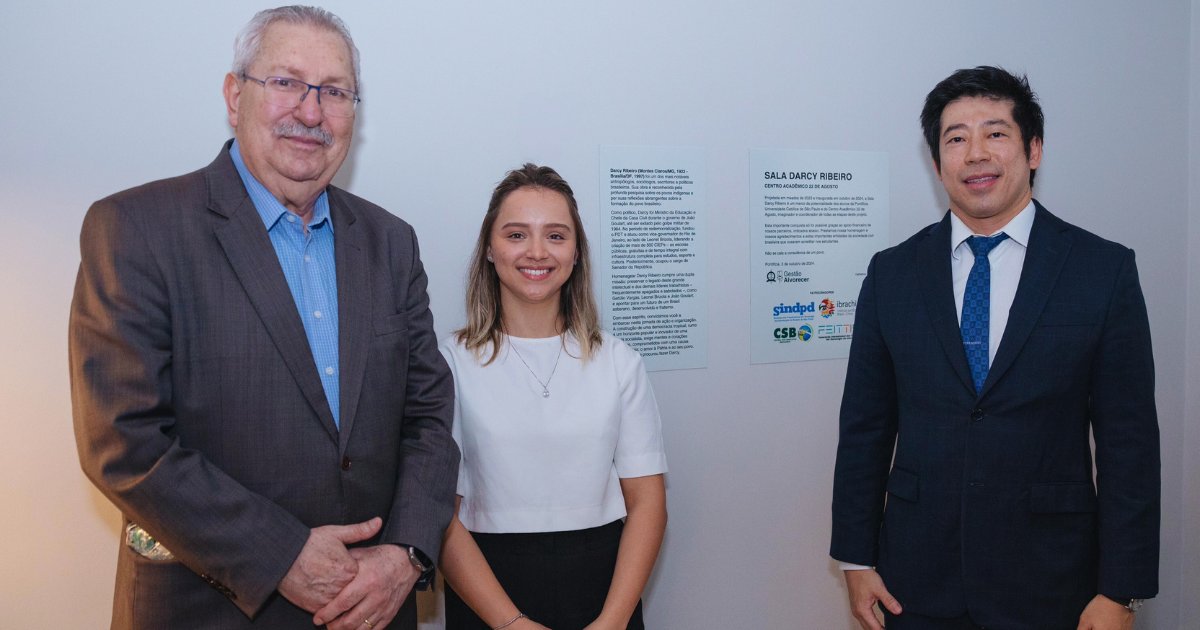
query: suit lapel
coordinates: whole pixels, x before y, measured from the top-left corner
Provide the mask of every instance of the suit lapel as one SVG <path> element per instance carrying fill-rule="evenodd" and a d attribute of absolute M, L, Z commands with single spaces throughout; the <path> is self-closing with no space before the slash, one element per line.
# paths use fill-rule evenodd
<path fill-rule="evenodd" d="M 950 251 L 950 238 L 951 230 L 948 211 L 942 221 L 931 228 L 929 235 L 920 245 L 918 277 L 931 325 L 951 366 L 965 386 L 974 392 L 974 387 L 962 340 L 954 296 Z"/>
<path fill-rule="evenodd" d="M 365 241 L 367 236 L 365 223 L 358 220 L 339 190 L 330 188 L 330 208 L 334 226 L 339 322 L 340 397 L 341 401 L 340 419 L 341 425 L 339 449 L 344 452 L 353 425 L 364 379 L 371 334 L 371 299 Z"/>
<path fill-rule="evenodd" d="M 1031 334 L 1047 302 L 1070 251 L 1071 240 L 1065 231 L 1066 225 L 1035 201 L 1036 212 L 1017 290 L 1002 339 L 984 384 L 981 395 L 985 394 L 1010 368 Z"/>
<path fill-rule="evenodd" d="M 205 173 L 209 188 L 210 210 L 229 219 L 214 229 L 215 235 L 237 277 L 305 398 L 335 440 L 338 433 L 314 363 L 302 322 L 272 245 L 261 220 L 246 192 L 227 152 L 228 143 L 222 154 Z"/>

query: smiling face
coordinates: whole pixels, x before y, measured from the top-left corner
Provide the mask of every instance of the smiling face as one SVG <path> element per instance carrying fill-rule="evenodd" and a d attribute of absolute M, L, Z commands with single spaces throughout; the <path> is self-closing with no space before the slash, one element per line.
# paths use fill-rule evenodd
<path fill-rule="evenodd" d="M 354 117 L 326 117 L 319 106 L 316 91 L 310 91 L 296 107 L 272 105 L 265 97 L 265 87 L 253 81 L 231 75 L 226 76 L 224 89 L 230 125 L 234 127 L 242 156 L 251 173 L 275 196 L 289 206 L 311 202 L 328 185 L 346 157 L 351 141 Z M 274 76 L 293 78 L 314 85 L 332 85 L 355 90 L 350 49 L 340 35 L 330 30 L 310 25 L 275 22 L 264 32 L 259 53 L 245 73 L 259 80 Z"/>
<path fill-rule="evenodd" d="M 511 192 L 499 206 L 489 239 L 488 254 L 499 278 L 501 304 L 506 316 L 514 315 L 529 306 L 549 306 L 558 311 L 562 287 L 572 274 L 577 253 L 576 227 L 570 213 L 566 198 L 560 193 L 538 187 L 527 186 Z"/>
<path fill-rule="evenodd" d="M 1012 101 L 983 97 L 964 97 L 953 101 L 946 106 L 941 115 L 940 156 L 939 176 L 949 196 L 950 210 L 976 233 L 988 235 L 1003 227 L 1030 202 L 1031 196 L 1030 171 L 1040 165 L 1042 154 L 1041 138 L 1033 138 L 1026 156 L 1020 129 L 1012 117 Z"/>

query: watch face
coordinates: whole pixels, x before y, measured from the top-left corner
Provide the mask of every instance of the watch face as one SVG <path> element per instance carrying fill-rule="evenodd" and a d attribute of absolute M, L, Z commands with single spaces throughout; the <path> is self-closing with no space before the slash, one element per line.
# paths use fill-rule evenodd
<path fill-rule="evenodd" d="M 424 573 L 430 571 L 431 567 L 427 566 L 418 556 L 415 548 L 410 546 L 408 549 L 408 556 L 411 563 L 419 572 Z"/>

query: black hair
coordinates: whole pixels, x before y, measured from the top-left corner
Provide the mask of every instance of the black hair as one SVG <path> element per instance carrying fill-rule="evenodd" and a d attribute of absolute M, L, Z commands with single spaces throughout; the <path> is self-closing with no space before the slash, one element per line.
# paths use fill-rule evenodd
<path fill-rule="evenodd" d="M 1031 141 L 1035 138 L 1042 140 L 1044 132 L 1044 117 L 1036 95 L 1032 90 L 1025 75 L 1017 76 L 1001 68 L 990 66 L 979 66 L 972 69 L 960 69 L 936 85 L 927 96 L 920 117 L 923 132 L 935 164 L 940 171 L 940 150 L 941 116 L 946 106 L 959 98 L 979 96 L 1000 101 L 1012 102 L 1012 116 L 1021 132 L 1026 158 L 1030 156 Z M 1030 186 L 1034 180 L 1036 169 L 1030 169 Z"/>

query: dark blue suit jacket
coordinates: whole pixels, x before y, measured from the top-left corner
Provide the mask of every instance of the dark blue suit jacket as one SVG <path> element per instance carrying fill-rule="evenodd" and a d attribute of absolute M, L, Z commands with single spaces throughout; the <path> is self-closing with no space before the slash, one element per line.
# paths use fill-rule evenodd
<path fill-rule="evenodd" d="M 932 616 L 969 615 L 988 628 L 1074 628 L 1083 607 L 1098 593 L 1116 597 L 1152 597 L 1157 591 L 1160 498 L 1159 445 L 1149 324 L 1132 251 L 1063 222 L 1038 204 L 1019 285 L 1002 340 L 981 394 L 975 393 L 961 339 L 952 287 L 949 216 L 873 258 L 859 298 L 841 413 L 834 493 L 831 555 L 838 560 L 874 566 L 905 610 Z M 1089 431 L 1095 438 L 1095 479 Z"/>

